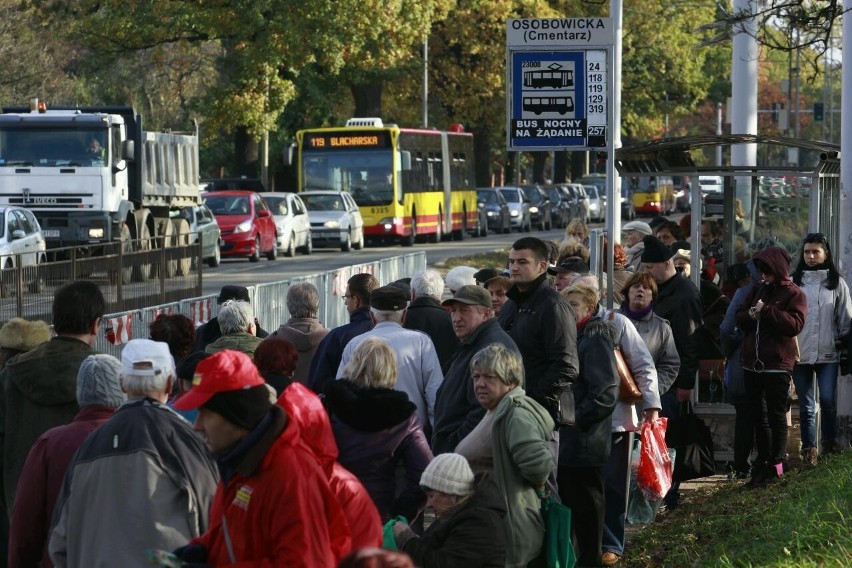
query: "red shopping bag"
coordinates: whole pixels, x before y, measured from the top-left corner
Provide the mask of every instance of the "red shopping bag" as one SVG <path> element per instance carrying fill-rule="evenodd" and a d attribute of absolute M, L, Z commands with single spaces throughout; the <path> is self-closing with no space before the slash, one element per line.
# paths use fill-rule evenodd
<path fill-rule="evenodd" d="M 661 500 L 668 492 L 671 487 L 673 468 L 665 440 L 665 434 L 667 423 L 667 418 L 660 418 L 652 422 L 645 422 L 642 427 L 641 434 L 641 451 L 637 477 L 637 483 L 645 498 L 651 501 Z"/>

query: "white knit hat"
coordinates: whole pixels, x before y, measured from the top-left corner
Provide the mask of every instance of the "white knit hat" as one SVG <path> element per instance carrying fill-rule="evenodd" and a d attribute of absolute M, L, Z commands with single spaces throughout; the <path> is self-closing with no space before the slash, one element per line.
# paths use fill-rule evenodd
<path fill-rule="evenodd" d="M 439 491 L 450 495 L 463 496 L 471 495 L 474 491 L 474 475 L 465 457 L 459 454 L 451 453 L 445 453 L 434 457 L 423 472 L 419 485 L 425 490 Z"/>

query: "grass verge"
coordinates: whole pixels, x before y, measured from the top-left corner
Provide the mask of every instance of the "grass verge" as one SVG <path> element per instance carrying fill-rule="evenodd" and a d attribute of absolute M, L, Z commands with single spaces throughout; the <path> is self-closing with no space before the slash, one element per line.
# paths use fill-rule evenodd
<path fill-rule="evenodd" d="M 505 266 L 507 261 L 509 249 L 465 256 L 451 257 L 440 263 L 436 264 L 436 268 L 440 270 L 447 270 L 459 266 L 470 266 L 480 268 L 488 267 L 501 268 Z"/>
<path fill-rule="evenodd" d="M 711 488 L 695 491 L 690 499 L 661 522 L 649 525 L 631 539 L 618 566 L 633 567 L 705 566 L 722 567 L 841 567 L 852 566 L 852 451 L 838 456 L 827 456 L 818 467 L 789 472 L 779 481 L 760 489 L 750 489 L 742 482 L 723 483 Z"/>

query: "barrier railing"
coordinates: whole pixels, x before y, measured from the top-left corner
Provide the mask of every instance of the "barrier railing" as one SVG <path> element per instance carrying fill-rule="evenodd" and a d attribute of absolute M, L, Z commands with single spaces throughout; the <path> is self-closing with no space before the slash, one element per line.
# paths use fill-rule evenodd
<path fill-rule="evenodd" d="M 247 287 L 255 314 L 261 326 L 270 333 L 290 318 L 286 305 L 286 296 L 290 285 L 299 282 L 310 282 L 317 288 L 320 298 L 319 320 L 328 328 L 337 327 L 349 321 L 348 313 L 342 300 L 348 279 L 355 274 L 367 272 L 374 275 L 382 286 L 403 277 L 409 277 L 427 267 L 425 252 L 416 252 L 371 262 L 344 267 L 335 270 Z M 148 327 L 159 313 L 181 313 L 191 318 L 197 327 L 218 314 L 217 294 L 193 297 L 147 306 L 143 308 L 117 311 L 103 316 L 104 333 L 97 338 L 95 351 L 120 356 L 121 346 L 132 338 L 148 338 Z"/>

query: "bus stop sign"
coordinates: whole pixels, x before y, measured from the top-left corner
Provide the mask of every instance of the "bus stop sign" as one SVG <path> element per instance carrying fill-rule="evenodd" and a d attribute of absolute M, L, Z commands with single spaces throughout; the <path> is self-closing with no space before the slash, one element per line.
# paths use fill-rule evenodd
<path fill-rule="evenodd" d="M 615 40 L 610 18 L 555 19 L 509 19 L 507 25 L 507 150 L 512 151 L 527 151 L 565 149 L 576 150 L 605 149 L 610 135 L 609 127 L 612 47 Z"/>

